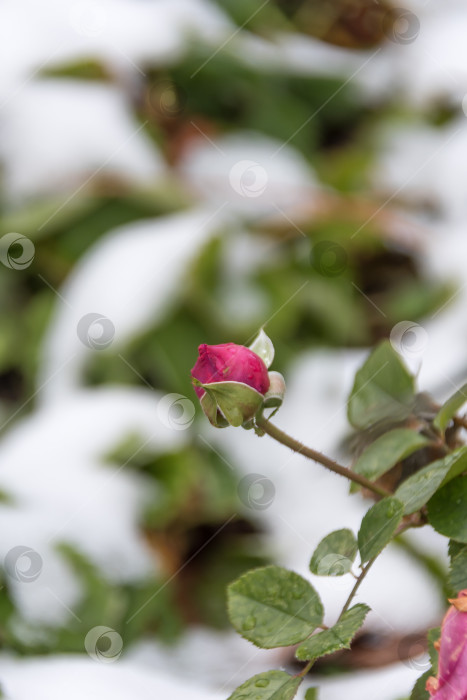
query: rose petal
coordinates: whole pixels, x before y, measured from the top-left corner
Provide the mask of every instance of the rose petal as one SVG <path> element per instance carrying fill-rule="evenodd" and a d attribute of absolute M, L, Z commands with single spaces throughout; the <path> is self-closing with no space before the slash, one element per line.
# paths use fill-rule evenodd
<path fill-rule="evenodd" d="M 429 678 L 427 689 L 433 700 L 467 700 L 467 612 L 464 612 L 467 599 L 467 590 L 460 592 L 458 598 L 450 601 L 452 604 L 445 616 L 442 623 L 439 653 L 438 687 Z"/>
<path fill-rule="evenodd" d="M 269 378 L 266 366 L 261 358 L 249 349 L 231 342 L 213 346 L 203 344 L 199 346 L 199 357 L 191 372 L 192 376 L 205 384 L 227 381 L 236 381 L 246 384 L 264 395 L 269 387 Z M 199 387 L 194 387 L 199 399 L 203 396 L 204 390 Z"/>

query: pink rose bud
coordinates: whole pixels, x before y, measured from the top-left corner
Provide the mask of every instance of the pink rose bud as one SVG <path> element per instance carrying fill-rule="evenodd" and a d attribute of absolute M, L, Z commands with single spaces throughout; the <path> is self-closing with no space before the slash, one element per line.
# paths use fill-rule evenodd
<path fill-rule="evenodd" d="M 439 666 L 437 678 L 431 677 L 427 680 L 426 688 L 433 700 L 467 700 L 467 589 L 459 593 L 457 598 L 449 601 L 451 605 L 443 619 L 439 644 Z"/>
<path fill-rule="evenodd" d="M 199 345 L 199 356 L 191 372 L 195 389 L 205 413 L 215 427 L 225 427 L 230 424 L 236 426 L 245 424 L 252 419 L 264 402 L 264 396 L 271 385 L 266 364 L 260 356 L 247 347 L 231 343 L 210 346 L 205 344 Z"/>
<path fill-rule="evenodd" d="M 263 395 L 267 392 L 270 384 L 267 367 L 261 358 L 249 348 L 233 343 L 226 343 L 212 346 L 204 344 L 200 345 L 198 350 L 199 356 L 190 374 L 204 384 L 229 381 L 241 382 L 248 385 Z M 195 386 L 195 391 L 200 399 L 205 393 L 204 389 Z"/>

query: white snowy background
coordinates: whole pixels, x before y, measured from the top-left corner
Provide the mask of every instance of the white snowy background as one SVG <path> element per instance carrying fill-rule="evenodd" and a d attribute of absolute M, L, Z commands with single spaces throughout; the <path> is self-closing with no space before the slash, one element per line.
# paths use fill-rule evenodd
<path fill-rule="evenodd" d="M 157 419 L 155 407 L 162 397 L 149 390 L 129 387 L 83 388 L 81 374 L 88 351 L 76 336 L 76 323 L 91 306 L 113 320 L 116 346 L 147 325 L 163 319 L 187 265 L 202 245 L 227 224 L 235 227 L 237 214 L 274 213 L 273 203 L 288 206 L 301 189 L 319 187 L 316 177 L 299 153 L 261 135 L 238 132 L 213 144 L 201 138 L 179 167 L 177 175 L 197 200 L 191 211 L 112 229 L 89 250 L 62 287 L 44 344 L 37 386 L 37 410 L 14 425 L 0 443 L 0 487 L 14 497 L 16 506 L 0 509 L 0 557 L 21 542 L 40 552 L 45 565 L 37 582 L 13 586 L 13 595 L 27 620 L 65 621 L 79 598 L 80 588 L 53 548 L 56 541 L 65 539 L 75 544 L 114 581 L 136 580 L 154 567 L 153 557 L 138 530 L 138 513 L 152 495 L 134 473 L 102 471 L 99 459 L 124 433 L 137 428 L 155 449 L 165 450 L 184 440 L 184 431 L 174 431 Z M 227 40 L 245 59 L 292 66 L 298 72 L 352 78 L 370 104 L 392 91 L 421 111 L 441 98 L 457 105 L 467 101 L 467 8 L 462 0 L 420 1 L 408 4 L 420 20 L 420 36 L 405 47 L 390 42 L 377 52 L 351 52 L 306 38 L 282 36 L 274 44 L 236 32 L 229 18 L 206 0 L 101 0 L 94 2 L 60 0 L 0 0 L 0 154 L 7 197 L 15 207 L 28 197 L 59 192 L 70 195 L 99 169 L 136 182 L 162 182 L 171 170 L 156 147 L 142 134 L 127 102 L 128 85 L 137 80 L 145 59 L 165 65 L 182 55 L 188 37 L 198 36 L 215 48 Z M 374 194 L 415 205 L 428 199 L 437 207 L 437 219 L 427 222 L 422 214 L 424 262 L 429 275 L 456 280 L 459 291 L 451 303 L 424 324 L 423 342 L 409 359 L 420 371 L 420 384 L 441 399 L 467 371 L 467 232 L 467 116 L 463 116 L 436 130 L 421 124 L 393 126 L 380 135 L 380 158 L 373 177 Z M 247 677 L 278 664 L 276 652 L 259 651 L 232 632 L 217 633 L 191 629 L 175 650 L 149 641 L 128 649 L 116 663 L 101 665 L 87 655 L 17 659 L 5 653 L 0 656 L 0 678 L 7 700 L 104 698 L 121 699 L 222 700 Z M 348 499 L 346 483 L 266 439 L 259 446 L 255 435 L 227 430 L 218 435 L 202 420 L 198 426 L 212 444 L 222 446 L 248 474 L 253 453 L 256 471 L 266 475 L 276 484 L 276 500 L 263 514 L 279 561 L 307 577 L 307 554 L 329 530 L 345 526 L 356 529 L 367 506 L 361 499 Z M 355 370 L 365 357 L 364 351 L 308 352 L 297 358 L 289 374 L 287 399 L 277 419 L 280 426 L 332 455 L 346 430 L 345 402 Z M 388 548 L 360 590 L 359 597 L 373 607 L 367 625 L 405 633 L 435 623 L 442 612 L 437 589 L 402 551 Z M 384 700 L 405 696 L 425 666 L 423 661 L 321 681 L 321 700 L 376 698 Z M 40 68 L 90 56 L 99 58 L 117 78 L 112 86 L 82 81 L 39 79 Z M 264 193 L 252 200 L 241 196 L 232 179 L 232 167 L 246 159 L 260 164 L 268 176 Z M 352 579 L 314 579 L 331 621 L 349 593 Z M 422 532 L 412 535 L 429 551 L 444 557 L 444 547 L 434 533 Z M 239 264 L 254 264 L 239 247 Z M 132 256 L 134 249 L 145 250 L 144 256 Z"/>

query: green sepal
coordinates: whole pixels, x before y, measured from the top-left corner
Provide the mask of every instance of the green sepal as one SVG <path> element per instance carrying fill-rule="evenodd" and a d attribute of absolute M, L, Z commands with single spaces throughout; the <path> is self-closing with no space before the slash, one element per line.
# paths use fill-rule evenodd
<path fill-rule="evenodd" d="M 212 394 L 221 412 L 229 424 L 235 427 L 239 427 L 245 422 L 253 418 L 263 403 L 265 397 L 254 389 L 243 383 L 230 381 L 224 382 L 213 383 L 204 388 Z"/>
<path fill-rule="evenodd" d="M 249 349 L 261 358 L 268 369 L 270 367 L 273 361 L 275 353 L 274 347 L 272 342 L 262 328 L 258 335 L 249 347 Z"/>
<path fill-rule="evenodd" d="M 225 427 L 229 425 L 238 427 L 252 419 L 264 402 L 264 396 L 253 388 L 243 383 L 232 381 L 211 383 L 206 385 L 193 378 L 193 384 L 204 389 L 206 393 L 202 396 L 201 403 L 203 410 L 210 421 L 215 427 Z M 219 409 L 222 415 L 219 417 Z"/>
<path fill-rule="evenodd" d="M 228 427 L 229 424 L 219 410 L 216 401 L 207 390 L 200 400 L 201 406 L 205 414 L 208 418 L 211 424 L 215 427 L 221 428 Z"/>

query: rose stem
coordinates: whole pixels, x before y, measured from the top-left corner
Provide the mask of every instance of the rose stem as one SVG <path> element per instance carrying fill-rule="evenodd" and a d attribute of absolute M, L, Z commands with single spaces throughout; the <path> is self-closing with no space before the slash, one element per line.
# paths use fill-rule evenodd
<path fill-rule="evenodd" d="M 365 567 L 363 568 L 354 585 L 349 595 L 339 616 L 338 621 L 342 618 L 343 614 L 347 611 L 350 606 L 353 599 L 360 585 L 364 579 L 368 571 L 376 559 L 378 557 L 374 557 L 373 559 L 369 560 Z M 304 678 L 308 674 L 316 659 L 311 659 L 305 666 L 300 673 L 297 674 L 297 678 L 298 677 Z"/>
<path fill-rule="evenodd" d="M 350 606 L 352 601 L 367 573 L 372 565 L 375 561 L 378 555 L 373 558 L 369 560 L 363 568 L 354 585 L 348 597 L 340 614 L 339 619 L 340 620 L 345 612 L 347 611 Z"/>
<path fill-rule="evenodd" d="M 389 491 L 379 486 L 362 476 L 339 464 L 325 455 L 315 450 L 304 445 L 297 440 L 285 433 L 276 426 L 268 421 L 264 416 L 258 416 L 256 420 L 257 426 L 263 431 L 278 442 L 303 455 L 310 459 L 319 463 L 331 471 L 344 477 L 370 490 L 376 494 L 383 497 L 393 495 Z"/>

